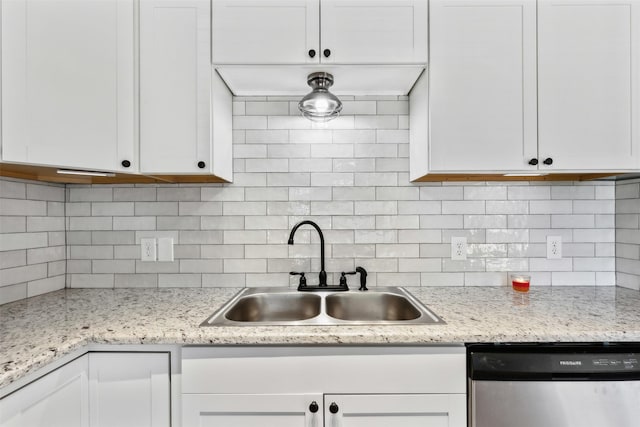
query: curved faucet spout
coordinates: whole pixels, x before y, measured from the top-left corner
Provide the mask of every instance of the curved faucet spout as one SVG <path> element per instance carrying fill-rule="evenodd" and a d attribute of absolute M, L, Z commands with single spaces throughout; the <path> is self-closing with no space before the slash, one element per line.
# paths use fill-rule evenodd
<path fill-rule="evenodd" d="M 294 236 L 299 227 L 303 225 L 309 225 L 315 228 L 319 235 L 320 239 L 320 243 L 321 253 L 320 257 L 321 265 L 321 270 L 319 274 L 319 286 L 327 286 L 327 275 L 325 269 L 325 253 L 324 238 L 323 233 L 319 226 L 314 222 L 309 220 L 305 220 L 298 223 L 292 228 L 288 241 L 289 246 L 294 244 Z"/>

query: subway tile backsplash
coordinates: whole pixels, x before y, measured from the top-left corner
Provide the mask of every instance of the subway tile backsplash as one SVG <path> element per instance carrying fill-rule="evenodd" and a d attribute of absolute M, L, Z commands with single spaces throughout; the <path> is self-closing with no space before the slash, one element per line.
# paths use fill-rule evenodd
<path fill-rule="evenodd" d="M 55 288 L 38 285 L 37 281 L 66 274 L 67 287 L 202 287 L 285 286 L 297 283 L 287 272 L 294 270 L 308 272 L 309 281 L 316 282 L 319 263 L 318 235 L 305 227 L 297 233 L 294 246 L 286 245 L 290 228 L 301 219 L 313 219 L 325 230 L 328 281 L 337 283 L 338 273 L 362 266 L 368 269 L 370 285 L 433 286 L 506 286 L 509 272 L 531 272 L 533 286 L 595 285 L 608 286 L 618 284 L 639 289 L 638 181 L 615 184 L 610 181 L 582 182 L 445 182 L 410 184 L 408 178 L 408 102 L 406 97 L 346 98 L 344 115 L 322 127 L 298 116 L 293 98 L 235 98 L 234 103 L 234 184 L 66 185 L 66 204 L 62 204 L 65 187 L 2 179 L 1 221 L 2 279 L 0 303 Z M 175 243 L 174 262 L 141 262 L 140 238 L 171 237 Z M 563 260 L 546 260 L 546 236 L 559 234 L 563 242 Z M 467 261 L 451 261 L 450 240 L 461 235 L 468 240 Z M 58 277 L 57 288 L 66 283 Z"/>
<path fill-rule="evenodd" d="M 65 190 L 64 185 L 46 184 L 2 178 L 0 182 L 0 304 L 41 294 L 65 287 L 66 260 L 65 247 Z"/>

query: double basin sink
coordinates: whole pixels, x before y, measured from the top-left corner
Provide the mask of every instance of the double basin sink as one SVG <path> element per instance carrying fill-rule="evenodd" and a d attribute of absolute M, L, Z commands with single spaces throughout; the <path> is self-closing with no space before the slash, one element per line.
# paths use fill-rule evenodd
<path fill-rule="evenodd" d="M 281 325 L 342 325 L 391 324 L 445 324 L 442 320 L 421 303 L 406 290 L 398 287 L 385 287 L 367 291 L 331 292 L 300 292 L 285 288 L 245 288 L 199 326 L 232 326 Z"/>

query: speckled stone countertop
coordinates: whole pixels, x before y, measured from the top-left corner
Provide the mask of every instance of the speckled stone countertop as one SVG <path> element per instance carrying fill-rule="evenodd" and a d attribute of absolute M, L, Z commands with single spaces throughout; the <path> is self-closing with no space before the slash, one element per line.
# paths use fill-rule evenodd
<path fill-rule="evenodd" d="M 200 323 L 240 290 L 229 288 L 187 289 L 136 289 L 106 290 L 90 289 L 64 290 L 0 306 L 0 388 L 19 378 L 75 350 L 92 343 L 109 344 L 391 344 L 497 342 L 563 342 L 640 341 L 640 292 L 617 288 L 580 287 L 574 288 L 534 288 L 527 294 L 517 293 L 506 287 L 472 288 L 408 288 L 412 293 L 445 321 L 447 325 L 323 326 L 198 327 Z"/>

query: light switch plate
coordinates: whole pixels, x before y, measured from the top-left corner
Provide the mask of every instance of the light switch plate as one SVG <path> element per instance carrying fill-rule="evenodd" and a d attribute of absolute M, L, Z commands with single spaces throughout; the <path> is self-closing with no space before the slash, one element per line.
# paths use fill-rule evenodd
<path fill-rule="evenodd" d="M 141 241 L 141 260 L 147 262 L 152 262 L 156 261 L 156 239 L 152 238 L 142 238 Z"/>
<path fill-rule="evenodd" d="M 163 237 L 158 239 L 158 261 L 167 262 L 174 261 L 174 255 L 173 238 L 167 237 Z"/>

